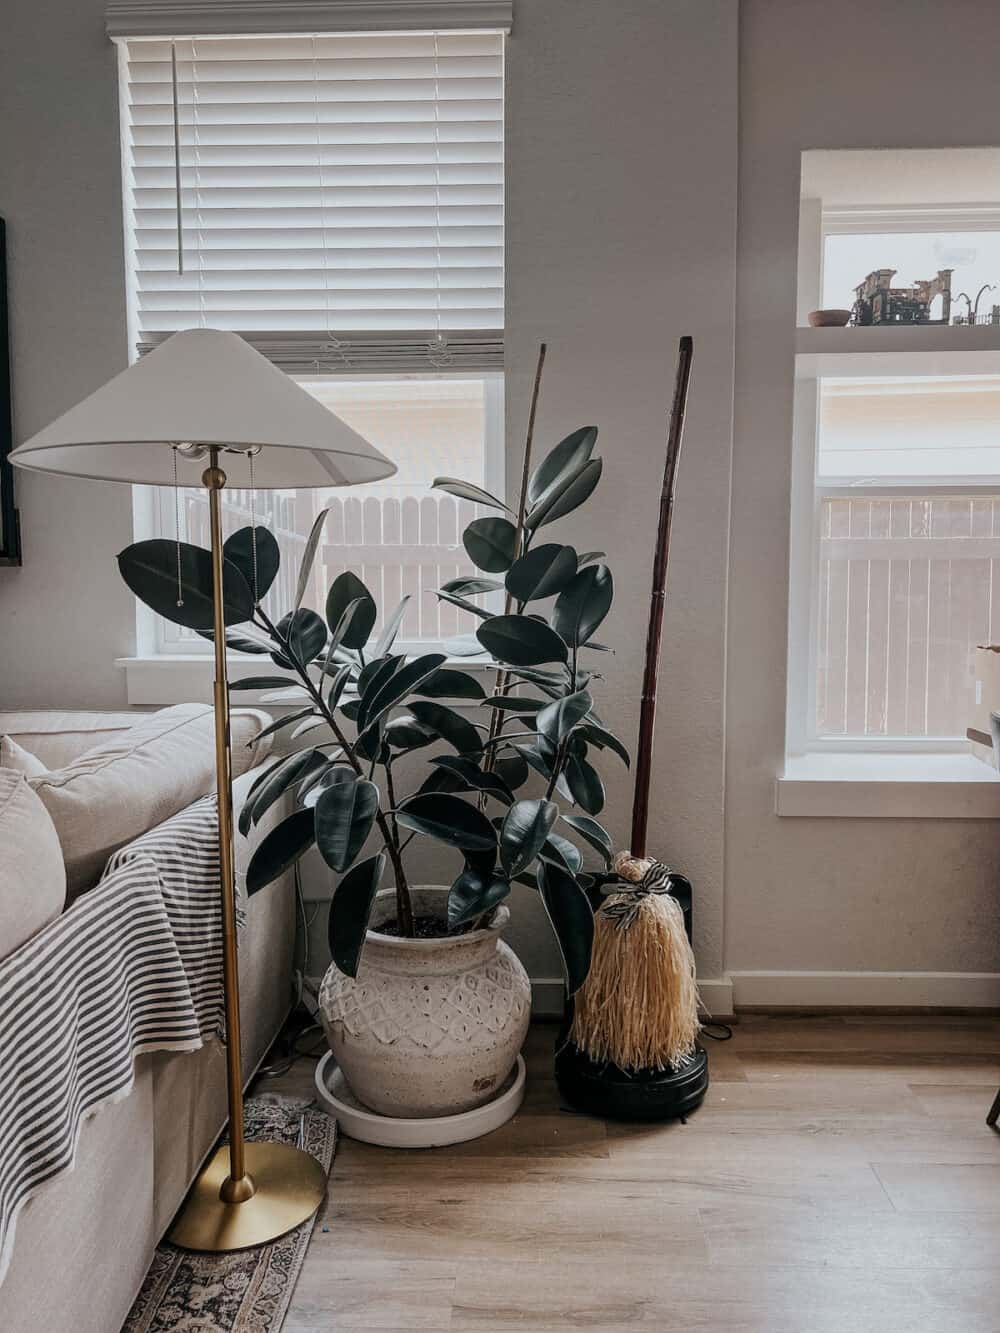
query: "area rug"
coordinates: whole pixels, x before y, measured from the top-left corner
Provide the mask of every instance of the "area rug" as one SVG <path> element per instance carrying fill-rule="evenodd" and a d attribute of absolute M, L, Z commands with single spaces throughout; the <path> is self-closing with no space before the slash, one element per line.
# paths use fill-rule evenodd
<path fill-rule="evenodd" d="M 276 1333 L 281 1328 L 304 1260 L 316 1217 L 264 1248 L 221 1254 L 195 1253 L 178 1249 L 165 1242 L 158 1247 L 142 1287 L 121 1333 Z M 299 1101 L 271 1095 L 248 1099 L 244 1107 L 247 1139 L 280 1141 L 305 1147 L 329 1172 L 336 1146 L 336 1122 L 321 1111 Z"/>

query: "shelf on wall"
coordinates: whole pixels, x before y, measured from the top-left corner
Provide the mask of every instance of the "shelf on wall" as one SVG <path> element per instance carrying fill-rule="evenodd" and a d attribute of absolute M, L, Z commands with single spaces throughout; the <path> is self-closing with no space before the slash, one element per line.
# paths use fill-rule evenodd
<path fill-rule="evenodd" d="M 988 326 L 973 327 L 930 325 L 851 328 L 797 328 L 795 340 L 797 378 L 983 374 L 1000 374 L 1000 327 Z"/>

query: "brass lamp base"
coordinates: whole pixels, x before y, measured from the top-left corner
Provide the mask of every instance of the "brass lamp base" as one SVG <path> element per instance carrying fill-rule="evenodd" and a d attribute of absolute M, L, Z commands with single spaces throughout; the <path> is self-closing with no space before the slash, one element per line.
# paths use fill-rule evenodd
<path fill-rule="evenodd" d="M 319 1162 L 305 1151 L 289 1145 L 270 1142 L 250 1142 L 245 1145 L 246 1168 L 256 1189 L 244 1202 L 226 1203 L 219 1193 L 230 1172 L 229 1147 L 220 1147 L 202 1170 L 169 1234 L 168 1241 L 182 1248 L 198 1251 L 233 1251 L 261 1245 L 277 1239 L 312 1216 L 324 1198 L 327 1182 L 326 1174 Z"/>

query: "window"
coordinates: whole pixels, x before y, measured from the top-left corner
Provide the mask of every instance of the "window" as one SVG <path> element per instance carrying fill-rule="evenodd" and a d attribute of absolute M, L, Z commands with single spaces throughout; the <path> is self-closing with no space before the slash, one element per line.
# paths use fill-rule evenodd
<path fill-rule="evenodd" d="M 793 488 L 788 747 L 792 755 L 825 749 L 962 749 L 974 699 L 975 646 L 1000 640 L 1000 290 L 1000 210 L 982 195 L 993 187 L 982 175 L 984 149 L 928 153 L 804 153 L 802 229 L 800 244 L 800 324 L 808 308 L 850 309 L 858 285 L 875 269 L 896 269 L 890 285 L 905 289 L 950 270 L 952 306 L 937 292 L 922 323 L 866 328 L 801 328 L 797 340 Z"/>
<path fill-rule="evenodd" d="M 312 596 L 321 607 L 327 582 L 348 567 L 365 580 L 386 615 L 406 592 L 411 596 L 401 640 L 424 644 L 471 630 L 472 618 L 432 596 L 440 583 L 470 569 L 459 536 L 477 508 L 429 489 L 434 475 L 459 475 L 496 491 L 503 491 L 503 37 L 497 32 L 129 39 L 120 46 L 130 299 L 130 334 L 136 356 L 179 329 L 202 326 L 236 330 L 391 457 L 400 470 L 388 483 L 330 491 L 256 493 L 255 513 L 280 539 L 286 583 L 294 584 L 297 557 L 317 512 L 329 510 Z M 141 508 L 155 534 L 206 543 L 206 510 L 202 495 L 160 492 Z M 236 463 L 223 499 L 225 526 L 231 530 L 250 521 L 250 491 L 240 490 Z M 205 651 L 202 639 L 162 625 L 157 648 L 168 653 Z M 271 594 L 284 609 L 290 588 Z"/>
<path fill-rule="evenodd" d="M 475 572 L 459 540 L 470 519 L 489 511 L 431 488 L 435 475 L 458 475 L 496 493 L 502 490 L 502 377 L 364 379 L 310 378 L 299 382 L 397 463 L 397 474 L 383 483 L 325 490 L 240 491 L 238 475 L 224 493 L 223 526 L 227 533 L 256 520 L 274 532 L 282 552 L 282 572 L 264 604 L 266 610 L 285 613 L 294 594 L 299 558 L 316 516 L 325 508 L 329 513 L 305 604 L 322 609 L 329 582 L 348 568 L 372 591 L 380 610 L 375 634 L 405 594 L 410 598 L 397 643 L 402 651 L 473 631 L 475 618 L 437 598 L 434 591 L 449 579 Z M 208 546 L 207 497 L 198 490 L 183 490 L 179 523 L 182 539 Z M 204 652 L 204 641 L 189 630 L 161 621 L 160 652 Z M 156 525 L 162 535 L 173 536 L 178 522 L 173 491 L 158 487 Z"/>

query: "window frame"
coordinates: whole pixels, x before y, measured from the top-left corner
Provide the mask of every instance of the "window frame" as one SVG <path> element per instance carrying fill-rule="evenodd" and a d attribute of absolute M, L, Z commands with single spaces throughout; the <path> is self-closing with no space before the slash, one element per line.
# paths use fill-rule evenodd
<path fill-rule="evenodd" d="M 484 484 L 487 490 L 506 499 L 506 466 L 504 420 L 504 374 L 498 371 L 364 375 L 365 382 L 436 381 L 482 381 L 484 388 Z M 210 650 L 201 642 L 175 636 L 175 627 L 160 617 L 147 614 L 138 602 L 137 635 L 141 655 L 163 658 L 209 658 Z M 173 540 L 175 535 L 174 494 L 171 487 L 135 486 L 133 508 L 136 540 L 151 537 Z M 444 650 L 444 640 L 434 638 L 414 639 L 398 638 L 395 650 L 410 655 Z M 483 604 L 497 614 L 500 610 L 500 594 L 490 594 Z M 336 375 L 320 376 L 293 376 L 297 379 L 339 379 Z M 233 660 L 255 661 L 251 655 L 232 653 Z"/>
<path fill-rule="evenodd" d="M 1000 478 L 991 483 L 959 480 L 955 484 L 900 480 L 898 484 L 828 484 L 818 480 L 817 469 L 820 428 L 820 387 L 824 376 L 799 376 L 794 377 L 791 452 L 785 761 L 803 760 L 820 755 L 940 755 L 967 754 L 969 744 L 964 736 L 821 736 L 816 727 L 818 668 L 818 584 L 821 557 L 820 530 L 823 500 L 838 497 L 872 498 L 911 495 L 951 495 L 960 489 L 963 495 L 1000 497 Z M 816 200 L 803 200 L 800 215 L 798 291 L 799 327 L 804 323 L 803 312 L 822 304 L 826 240 L 830 235 L 959 231 L 1000 231 L 1000 209 L 915 205 L 906 207 L 821 209 Z M 913 375 L 926 374 L 914 366 Z"/>

